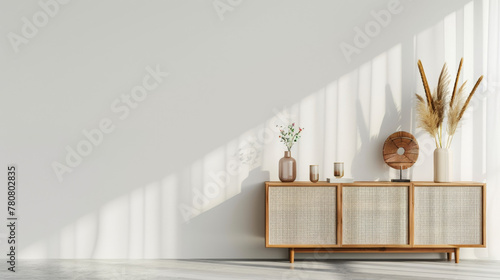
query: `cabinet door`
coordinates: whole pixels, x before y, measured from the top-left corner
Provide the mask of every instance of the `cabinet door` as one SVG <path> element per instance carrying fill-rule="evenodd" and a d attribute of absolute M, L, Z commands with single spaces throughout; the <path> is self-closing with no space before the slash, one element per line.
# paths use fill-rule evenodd
<path fill-rule="evenodd" d="M 409 196 L 409 186 L 344 186 L 342 190 L 342 245 L 371 245 L 375 246 L 382 245 L 408 245 L 409 231 L 409 214 L 408 210 Z"/>
<path fill-rule="evenodd" d="M 309 247 L 332 246 L 337 243 L 336 238 L 337 221 L 336 217 L 337 197 L 337 186 L 270 186 L 268 189 L 267 204 L 267 211 L 268 218 L 267 231 L 267 247 Z"/>
<path fill-rule="evenodd" d="M 483 245 L 483 186 L 415 186 L 414 191 L 414 245 Z"/>

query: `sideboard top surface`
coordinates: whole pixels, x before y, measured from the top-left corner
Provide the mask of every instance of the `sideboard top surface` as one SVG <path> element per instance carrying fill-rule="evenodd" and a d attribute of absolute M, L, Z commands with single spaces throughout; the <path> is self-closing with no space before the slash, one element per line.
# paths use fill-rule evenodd
<path fill-rule="evenodd" d="M 379 181 L 356 181 L 353 183 L 330 183 L 325 181 L 321 181 L 314 183 L 307 181 L 281 182 L 282 181 L 265 181 L 266 186 L 334 186 L 338 185 L 347 186 L 408 186 L 412 184 L 415 186 L 485 186 L 486 183 L 467 181 L 461 181 L 442 183 L 437 183 L 430 181 L 421 181 L 401 182 Z"/>

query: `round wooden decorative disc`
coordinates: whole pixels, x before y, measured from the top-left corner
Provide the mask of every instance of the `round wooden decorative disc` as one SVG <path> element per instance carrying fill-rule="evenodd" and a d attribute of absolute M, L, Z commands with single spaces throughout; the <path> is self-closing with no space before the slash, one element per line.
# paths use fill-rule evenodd
<path fill-rule="evenodd" d="M 383 149 L 383 153 L 384 161 L 391 167 L 397 169 L 406 169 L 410 167 L 417 161 L 419 153 L 419 147 L 415 137 L 411 134 L 407 132 L 402 131 L 391 134 L 384 143 Z"/>

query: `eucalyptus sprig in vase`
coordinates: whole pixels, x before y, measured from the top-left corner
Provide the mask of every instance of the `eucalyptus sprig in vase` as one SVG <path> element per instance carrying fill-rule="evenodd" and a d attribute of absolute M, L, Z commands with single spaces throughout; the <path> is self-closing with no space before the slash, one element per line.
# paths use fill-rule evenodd
<path fill-rule="evenodd" d="M 279 139 L 280 137 L 280 142 L 284 143 L 288 150 L 284 152 L 284 157 L 280 159 L 279 164 L 279 179 L 283 182 L 291 182 L 295 181 L 296 177 L 296 163 L 295 159 L 291 155 L 291 149 L 294 144 L 297 143 L 301 136 L 301 132 L 302 132 L 304 128 L 296 127 L 294 122 L 286 127 L 280 127 L 280 132 Z"/>
<path fill-rule="evenodd" d="M 425 99 L 417 94 L 417 111 L 419 119 L 419 126 L 431 135 L 434 139 L 436 144 L 436 148 L 434 152 L 434 182 L 450 182 L 452 171 L 450 147 L 455 133 L 472 97 L 484 77 L 480 76 L 467 98 L 464 96 L 466 81 L 457 89 L 459 79 L 463 62 L 463 57 L 460 62 L 455 81 L 451 94 L 451 98 L 448 98 L 450 91 L 449 87 L 450 79 L 447 68 L 446 63 L 444 64 L 439 77 L 437 88 L 433 95 L 431 93 L 421 61 L 418 61 L 418 66 L 425 92 Z"/>

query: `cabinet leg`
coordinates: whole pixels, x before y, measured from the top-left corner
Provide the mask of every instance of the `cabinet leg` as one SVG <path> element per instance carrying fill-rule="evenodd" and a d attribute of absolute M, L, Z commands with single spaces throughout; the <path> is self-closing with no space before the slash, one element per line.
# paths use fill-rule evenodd
<path fill-rule="evenodd" d="M 290 248 L 289 251 L 289 257 L 290 263 L 294 263 L 294 252 L 295 254 L 294 248 Z"/>
<path fill-rule="evenodd" d="M 447 253 L 448 262 L 449 261 L 453 260 L 452 259 L 452 253 Z"/>
<path fill-rule="evenodd" d="M 455 263 L 459 263 L 459 258 L 460 248 L 455 248 Z"/>

